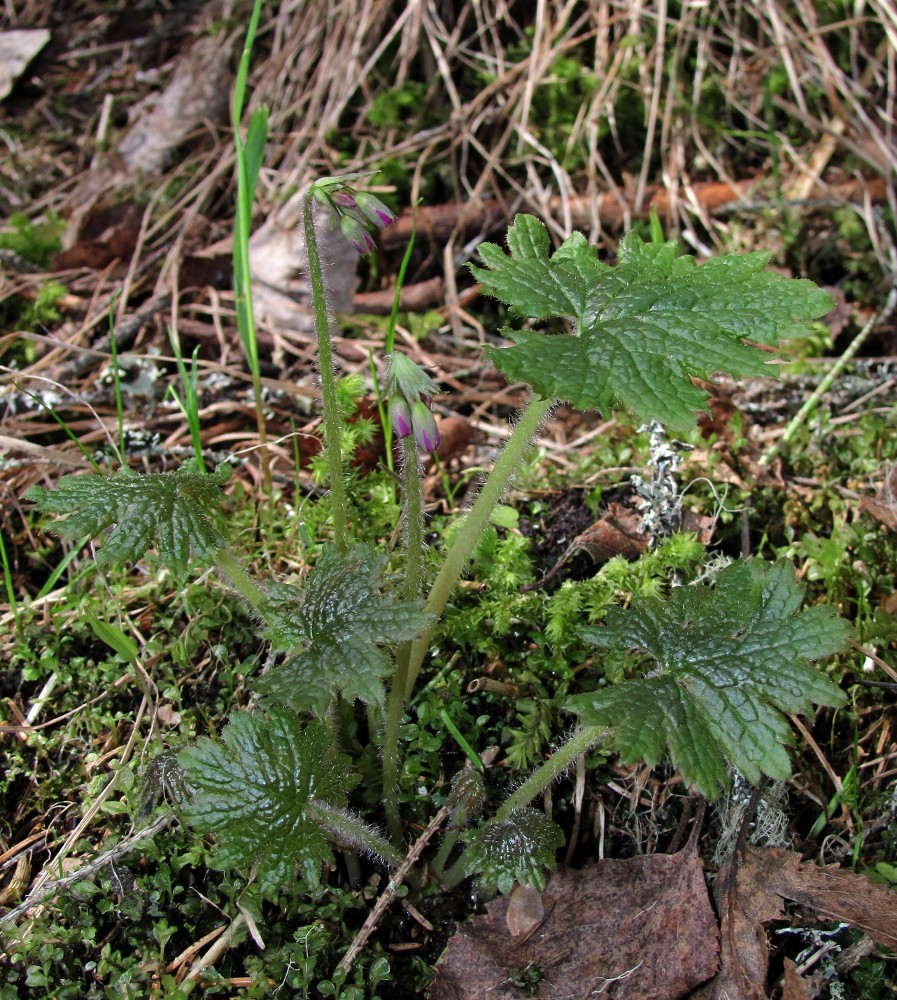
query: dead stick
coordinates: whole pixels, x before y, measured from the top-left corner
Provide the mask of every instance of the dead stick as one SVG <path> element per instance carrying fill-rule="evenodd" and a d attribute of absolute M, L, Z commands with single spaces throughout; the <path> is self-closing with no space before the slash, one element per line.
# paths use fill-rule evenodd
<path fill-rule="evenodd" d="M 408 873 L 419 858 L 423 850 L 436 832 L 455 807 L 455 803 L 450 798 L 434 817 L 411 849 L 379 898 L 352 944 L 336 968 L 348 973 L 354 960 L 364 947 Z"/>
<path fill-rule="evenodd" d="M 12 922 L 32 908 L 45 902 L 67 887 L 85 879 L 89 875 L 99 871 L 122 855 L 128 852 L 139 843 L 152 838 L 155 834 L 166 828 L 175 819 L 171 812 L 164 814 L 147 827 L 124 839 L 114 847 L 98 855 L 92 860 L 68 875 L 54 881 L 44 883 L 31 892 L 24 902 L 4 914 L 0 915 L 0 924 Z"/>

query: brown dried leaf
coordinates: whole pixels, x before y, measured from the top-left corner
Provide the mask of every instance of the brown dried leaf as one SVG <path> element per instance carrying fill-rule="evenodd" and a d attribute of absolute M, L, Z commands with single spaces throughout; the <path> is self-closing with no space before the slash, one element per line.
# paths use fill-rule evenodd
<path fill-rule="evenodd" d="M 762 865 L 761 876 L 770 890 L 789 900 L 812 909 L 820 916 L 830 920 L 843 921 L 865 932 L 876 942 L 891 948 L 897 948 L 897 895 L 890 888 L 874 884 L 865 877 L 843 869 L 820 867 L 809 861 L 802 861 L 798 854 L 782 849 L 768 849 L 763 851 L 753 850 L 748 853 L 748 862 Z"/>
<path fill-rule="evenodd" d="M 844 870 L 823 868 L 801 860 L 800 855 L 784 849 L 749 849 L 733 881 L 725 867 L 717 878 L 717 903 L 722 929 L 722 969 L 715 979 L 695 993 L 694 1000 L 764 1000 L 768 963 L 768 948 L 763 924 L 783 918 L 782 898 L 788 899 L 811 909 L 824 918 L 844 921 L 865 932 L 876 941 L 893 948 L 897 943 L 897 896 L 888 888 L 874 885 L 865 878 Z M 798 990 L 797 981 L 792 981 L 791 989 Z M 795 999 L 802 993 L 793 992 Z"/>
<path fill-rule="evenodd" d="M 226 116 L 232 77 L 230 55 L 235 36 L 201 35 L 191 47 L 182 52 L 166 87 L 161 92 L 154 92 L 133 107 L 129 116 L 132 124 L 120 143 L 117 150 L 130 174 L 140 171 L 143 175 L 157 176 L 166 169 L 176 150 L 192 132 L 207 122 L 223 121 Z"/>
<path fill-rule="evenodd" d="M 438 427 L 440 438 L 437 454 L 440 460 L 444 465 L 463 454 L 473 439 L 473 427 L 469 420 L 462 416 L 450 416 L 438 420 Z"/>
<path fill-rule="evenodd" d="M 584 997 L 607 991 L 618 1000 L 672 1000 L 686 995 L 715 972 L 718 965 L 718 934 L 697 853 L 688 849 L 675 855 L 657 855 L 599 862 L 580 871 L 561 869 L 550 881 L 543 896 L 546 919 L 530 936 L 515 940 L 507 930 L 508 899 L 502 897 L 487 905 L 487 914 L 465 922 L 449 942 L 428 995 L 433 1000 L 480 1000 L 484 997 L 506 998 L 532 995 L 512 983 L 521 970 L 538 968 L 542 977 L 536 997 Z"/>
<path fill-rule="evenodd" d="M 765 984 L 768 970 L 768 947 L 764 924 L 783 917 L 782 900 L 764 884 L 763 870 L 748 860 L 733 872 L 730 862 L 722 867 L 716 881 L 716 899 L 721 929 L 721 968 L 714 980 L 694 993 L 694 1000 L 766 1000 Z"/>
<path fill-rule="evenodd" d="M 863 498 L 860 503 L 860 509 L 878 520 L 893 531 L 897 531 L 897 462 L 886 469 L 884 481 L 879 488 L 875 498 Z"/>
<path fill-rule="evenodd" d="M 602 564 L 619 554 L 630 560 L 636 559 L 646 550 L 648 543 L 647 538 L 639 533 L 642 522 L 640 515 L 630 507 L 620 503 L 612 502 L 603 516 L 575 538 L 555 563 L 541 579 L 521 588 L 521 594 L 543 586 L 554 578 L 578 549 L 584 549 L 596 564 Z"/>
<path fill-rule="evenodd" d="M 822 983 L 821 975 L 805 978 L 798 973 L 796 964 L 790 959 L 784 958 L 784 977 L 782 987 L 782 1000 L 814 1000 L 819 994 Z"/>

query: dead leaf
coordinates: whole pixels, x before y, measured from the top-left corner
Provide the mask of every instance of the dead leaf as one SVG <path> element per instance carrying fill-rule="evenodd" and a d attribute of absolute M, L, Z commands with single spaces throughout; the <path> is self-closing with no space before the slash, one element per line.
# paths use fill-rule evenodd
<path fill-rule="evenodd" d="M 802 861 L 799 854 L 782 849 L 749 850 L 746 863 L 763 865 L 763 877 L 768 888 L 784 898 L 809 908 L 825 919 L 845 922 L 865 932 L 875 941 L 890 948 L 897 948 L 897 894 L 887 887 L 874 884 L 867 878 L 844 869 L 820 867 L 809 861 Z"/>
<path fill-rule="evenodd" d="M 819 994 L 822 983 L 821 976 L 817 975 L 806 979 L 798 973 L 796 964 L 791 959 L 785 958 L 784 963 L 784 977 L 782 987 L 782 1000 L 814 1000 Z"/>
<path fill-rule="evenodd" d="M 80 219 L 77 240 L 70 248 L 53 255 L 52 270 L 57 271 L 86 267 L 100 270 L 116 260 L 125 261 L 130 259 L 138 243 L 144 210 L 134 202 L 116 202 L 109 204 L 92 206 Z"/>
<path fill-rule="evenodd" d="M 880 607 L 888 613 L 888 614 L 897 615 L 897 591 L 895 591 L 885 597 L 884 597 L 880 603 Z"/>
<path fill-rule="evenodd" d="M 618 554 L 629 560 L 637 559 L 645 550 L 648 544 L 647 538 L 639 533 L 642 522 L 640 514 L 624 504 L 612 502 L 603 516 L 575 538 L 555 563 L 541 579 L 521 588 L 521 594 L 542 587 L 556 576 L 574 553 L 579 549 L 584 549 L 596 564 L 603 564 Z"/>
<path fill-rule="evenodd" d="M 860 503 L 860 509 L 878 520 L 892 531 L 897 531 L 897 464 L 893 464 L 888 470 L 883 483 L 879 489 L 875 498 L 863 498 Z"/>
<path fill-rule="evenodd" d="M 453 459 L 461 456 L 473 439 L 474 428 L 468 419 L 461 416 L 447 416 L 438 420 L 438 427 L 440 439 L 437 454 L 442 464 L 445 465 Z"/>
<path fill-rule="evenodd" d="M 157 716 L 159 722 L 166 726 L 175 726 L 179 724 L 181 719 L 180 713 L 175 710 L 171 703 L 167 702 L 160 705 L 158 709 Z"/>
<path fill-rule="evenodd" d="M 733 872 L 730 862 L 723 866 L 717 876 L 715 893 L 721 928 L 721 968 L 714 980 L 696 991 L 693 1000 L 766 1000 L 765 986 L 768 970 L 768 946 L 764 924 L 783 918 L 782 899 L 765 884 L 762 869 L 746 862 Z"/>
<path fill-rule="evenodd" d="M 684 996 L 715 973 L 718 963 L 718 933 L 697 854 L 689 849 L 674 855 L 658 855 L 600 862 L 579 871 L 561 868 L 550 881 L 543 896 L 546 919 L 527 939 L 515 940 L 507 930 L 508 898 L 500 898 L 487 905 L 487 914 L 467 920 L 449 942 L 428 995 L 433 1000 L 476 1000 L 532 996 L 513 983 L 523 971 L 537 969 L 541 976 L 536 997 L 587 997 L 604 994 L 619 1000 L 669 1000 Z"/>
<path fill-rule="evenodd" d="M 309 335 L 314 334 L 314 317 L 311 301 L 311 292 L 305 271 L 306 256 L 302 215 L 305 185 L 287 203 L 267 219 L 250 237 L 250 259 L 253 301 L 258 323 L 272 328 Z M 331 307 L 337 313 L 351 313 L 357 280 L 358 253 L 337 227 L 319 226 L 317 236 L 322 261 L 326 261 L 327 291 Z"/>
<path fill-rule="evenodd" d="M 701 544 L 708 545 L 712 539 L 716 518 L 706 515 L 702 515 L 690 510 L 683 511 L 681 530 L 685 532 L 693 533 Z"/>
<path fill-rule="evenodd" d="M 864 931 L 877 942 L 892 948 L 897 944 L 897 894 L 849 871 L 825 868 L 801 860 L 800 855 L 784 849 L 749 849 L 733 880 L 728 877 L 728 866 L 722 869 L 717 879 L 717 908 L 720 915 L 722 950 L 720 972 L 712 982 L 695 993 L 694 1000 L 764 1000 L 768 965 L 768 946 L 763 925 L 783 918 L 782 900 L 787 899 L 813 910 L 820 917 L 844 922 Z M 792 990 L 798 990 L 798 984 L 793 979 Z M 794 998 L 802 997 L 802 993 L 794 992 Z"/>

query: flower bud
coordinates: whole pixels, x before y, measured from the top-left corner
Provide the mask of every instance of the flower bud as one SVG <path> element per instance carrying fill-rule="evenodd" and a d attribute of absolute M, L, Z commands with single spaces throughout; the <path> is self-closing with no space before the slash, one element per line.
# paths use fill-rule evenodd
<path fill-rule="evenodd" d="M 411 417 L 414 436 L 419 448 L 429 453 L 434 452 L 438 447 L 440 439 L 434 416 L 423 401 L 416 401 L 411 408 Z"/>
<path fill-rule="evenodd" d="M 412 419 L 411 408 L 404 398 L 396 396 L 389 399 L 389 411 L 392 423 L 393 430 L 397 437 L 404 438 L 410 435 L 412 431 Z"/>
<path fill-rule="evenodd" d="M 331 197 L 332 202 L 340 208 L 347 209 L 356 209 L 358 206 L 357 201 L 353 194 L 348 190 L 340 190 L 333 193 Z"/>
<path fill-rule="evenodd" d="M 375 245 L 374 240 L 368 232 L 356 219 L 349 215 L 343 215 L 340 223 L 343 234 L 355 247 L 359 254 L 364 255 L 374 249 Z"/>
<path fill-rule="evenodd" d="M 392 211 L 379 199 L 367 192 L 356 192 L 356 206 L 370 222 L 378 228 L 385 228 L 393 224 L 396 218 Z"/>

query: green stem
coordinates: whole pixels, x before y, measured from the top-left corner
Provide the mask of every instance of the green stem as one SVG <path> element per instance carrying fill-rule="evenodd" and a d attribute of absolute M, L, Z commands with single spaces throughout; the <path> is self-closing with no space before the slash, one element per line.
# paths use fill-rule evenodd
<path fill-rule="evenodd" d="M 549 760 L 529 776 L 505 801 L 495 814 L 495 820 L 500 822 L 508 819 L 514 811 L 527 805 L 565 772 L 573 761 L 605 738 L 609 731 L 604 727 L 590 726 L 579 729 L 570 740 L 553 753 Z M 466 875 L 469 852 L 465 851 L 446 874 L 443 883 L 445 891 L 449 891 L 459 884 Z"/>
<path fill-rule="evenodd" d="M 521 466 L 532 441 L 555 402 L 533 398 L 525 409 L 471 509 L 462 523 L 430 592 L 426 607 L 434 616 L 434 624 L 427 629 L 412 644 L 406 692 L 406 697 L 410 697 L 435 627 L 438 620 L 458 580 L 466 567 L 495 507 L 500 501 L 512 479 Z"/>
<path fill-rule="evenodd" d="M 389 695 L 383 737 L 383 787 L 387 827 L 395 844 L 401 844 L 403 839 L 398 797 L 398 778 L 399 762 L 398 743 L 404 707 L 411 648 L 411 642 L 402 644 L 397 653 L 396 666 Z M 423 518 L 419 456 L 417 445 L 413 437 L 409 436 L 402 440 L 402 474 L 404 497 L 404 532 L 406 565 L 403 592 L 409 600 L 418 599 L 421 590 L 423 558 Z"/>
<path fill-rule="evenodd" d="M 227 578 L 236 590 L 251 606 L 254 610 L 258 610 L 265 598 L 263 591 L 251 579 L 238 559 L 228 549 L 222 549 L 218 551 L 217 567 Z"/>
<path fill-rule="evenodd" d="M 305 806 L 306 815 L 327 833 L 330 838 L 341 848 L 371 853 L 380 857 L 390 866 L 396 867 L 401 864 L 403 856 L 394 849 L 392 845 L 351 812 L 317 799 L 309 799 Z"/>
<path fill-rule="evenodd" d="M 423 515 L 420 460 L 417 445 L 413 435 L 402 439 L 403 464 L 402 475 L 404 495 L 404 527 L 406 562 L 404 584 L 404 593 L 408 599 L 413 600 L 419 597 L 422 584 L 423 550 Z"/>
<path fill-rule="evenodd" d="M 406 688 L 411 644 L 406 642 L 397 650 L 396 665 L 389 694 L 383 734 L 383 789 L 386 824 L 392 841 L 397 845 L 403 843 L 403 832 L 399 807 L 398 788 L 399 760 L 398 743 L 404 709 L 404 692 Z"/>
<path fill-rule="evenodd" d="M 512 812 L 527 805 L 550 785 L 564 774 L 572 762 L 604 739 L 608 731 L 606 727 L 588 726 L 580 729 L 564 744 L 556 750 L 546 762 L 529 776 L 505 801 L 496 813 L 496 820 L 501 821 L 508 819 Z"/>
<path fill-rule="evenodd" d="M 455 815 L 451 826 L 447 832 L 434 859 L 430 863 L 430 869 L 438 876 L 442 875 L 446 863 L 463 830 L 467 825 L 470 818 L 466 810 L 459 810 Z"/>
<path fill-rule="evenodd" d="M 347 549 L 347 502 L 341 446 L 341 424 L 336 383 L 333 368 L 329 315 L 313 215 L 314 200 L 310 192 L 305 198 L 303 214 L 305 239 L 314 312 L 322 390 L 325 456 L 328 468 L 332 505 L 334 540 L 338 549 L 344 553 Z"/>

